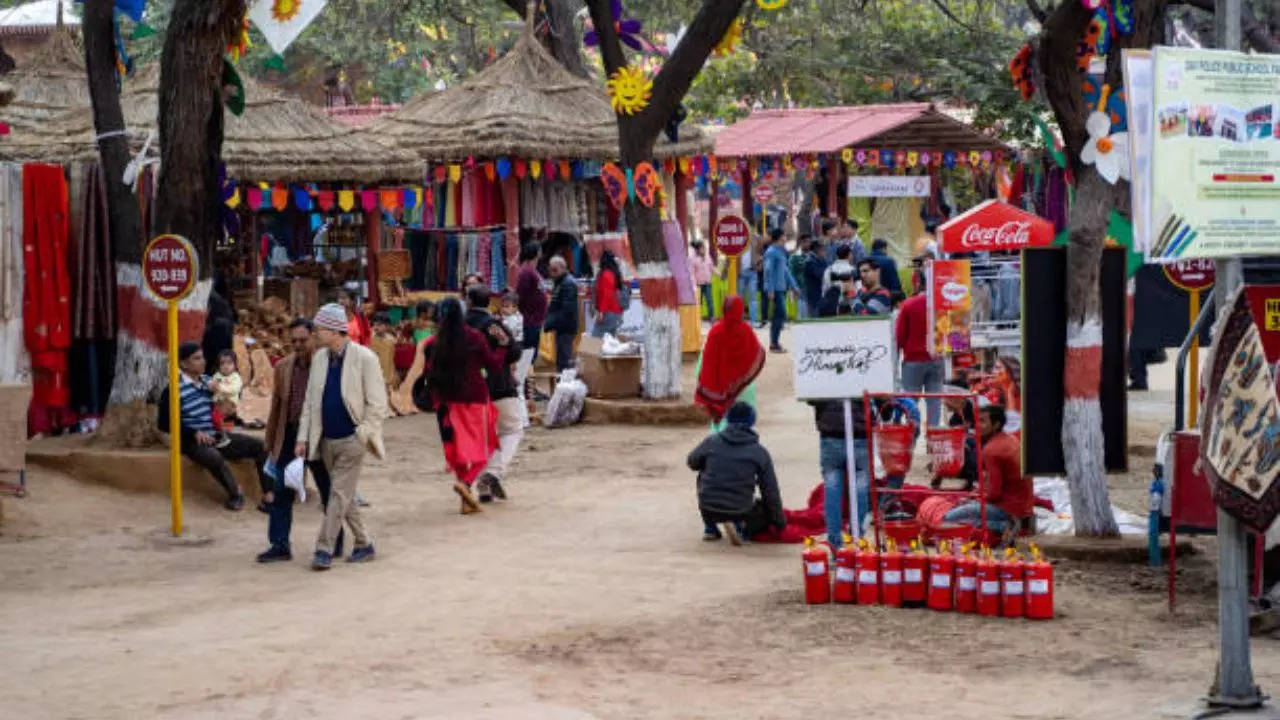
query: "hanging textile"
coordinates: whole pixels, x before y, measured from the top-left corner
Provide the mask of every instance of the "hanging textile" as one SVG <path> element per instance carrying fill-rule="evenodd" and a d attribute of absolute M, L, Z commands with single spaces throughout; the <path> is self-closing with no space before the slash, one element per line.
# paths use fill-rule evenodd
<path fill-rule="evenodd" d="M 492 288 L 493 276 L 491 257 L 492 253 L 492 245 L 491 234 L 487 233 L 477 234 L 475 244 L 475 267 L 473 271 L 479 274 L 485 279 L 485 283 Z"/>
<path fill-rule="evenodd" d="M 506 233 L 503 229 L 490 230 L 490 288 L 495 292 L 503 292 L 508 288 L 507 271 L 507 260 L 504 253 L 504 245 Z"/>
<path fill-rule="evenodd" d="M 888 241 L 895 255 L 904 255 L 903 260 L 897 260 L 901 266 L 911 250 L 903 250 L 911 247 L 912 238 L 909 231 L 910 223 L 909 218 L 913 207 L 912 198 L 877 198 L 871 221 L 872 234 L 874 238 L 882 238 Z"/>
<path fill-rule="evenodd" d="M 575 235 L 580 233 L 572 184 L 564 181 L 547 182 L 547 228 L 552 231 Z"/>
<path fill-rule="evenodd" d="M 109 220 L 105 185 L 101 167 L 95 163 L 84 165 L 82 185 L 77 188 L 80 196 L 78 219 L 73 244 L 72 260 L 73 268 L 73 297 L 72 320 L 74 338 L 84 340 L 113 340 L 116 334 L 115 299 L 115 275 L 111 252 Z"/>
<path fill-rule="evenodd" d="M 548 208 L 547 183 L 540 182 L 527 177 L 521 181 L 521 195 L 520 199 L 522 227 L 539 229 L 548 228 Z"/>
<path fill-rule="evenodd" d="M 446 235 L 445 252 L 445 261 L 441 273 L 444 277 L 443 284 L 445 290 L 454 291 L 459 290 L 459 283 L 460 279 L 457 274 L 459 251 L 459 237 L 454 233 L 450 233 Z"/>
<path fill-rule="evenodd" d="M 25 343 L 31 355 L 33 374 L 33 405 L 61 408 L 69 405 L 68 371 L 66 351 L 71 347 L 71 336 L 69 280 L 67 271 L 68 191 L 62 166 L 32 164 L 23 167 L 23 262 L 25 275 L 23 309 Z"/>
<path fill-rule="evenodd" d="M 0 163 L 0 383 L 30 383 L 28 356 L 23 339 L 22 302 L 24 289 L 22 233 L 23 229 L 22 168 L 16 164 Z"/>
<path fill-rule="evenodd" d="M 668 259 L 670 270 L 675 280 L 679 305 L 695 305 L 699 302 L 693 285 L 691 272 L 688 263 L 688 252 L 685 246 L 683 233 L 678 222 L 671 220 L 662 221 L 663 243 Z"/>

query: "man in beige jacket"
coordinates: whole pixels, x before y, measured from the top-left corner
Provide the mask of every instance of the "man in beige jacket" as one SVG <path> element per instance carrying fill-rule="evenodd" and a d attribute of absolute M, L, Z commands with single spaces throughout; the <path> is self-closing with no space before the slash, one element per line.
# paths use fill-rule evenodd
<path fill-rule="evenodd" d="M 366 562 L 374 559 L 375 553 L 355 499 L 360 471 L 366 450 L 380 459 L 386 457 L 381 428 L 387 413 L 387 396 L 379 362 L 373 351 L 347 339 L 347 315 L 341 306 L 331 303 L 320 308 L 314 320 L 318 350 L 313 358 L 298 433 L 296 455 L 310 460 L 321 459 L 331 476 L 331 494 L 319 535 L 312 566 L 316 570 L 327 570 L 331 565 L 336 537 L 344 522 L 352 531 L 354 544 L 347 562 Z"/>

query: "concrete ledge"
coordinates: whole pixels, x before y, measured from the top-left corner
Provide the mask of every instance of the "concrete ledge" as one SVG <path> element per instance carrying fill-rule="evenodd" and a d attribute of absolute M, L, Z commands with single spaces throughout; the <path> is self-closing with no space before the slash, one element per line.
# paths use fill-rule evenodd
<path fill-rule="evenodd" d="M 1149 558 L 1146 537 L 1126 536 L 1112 539 L 1080 538 L 1070 535 L 1039 535 L 1034 537 L 1020 539 L 1020 544 L 1028 540 L 1037 544 L 1048 558 L 1095 562 L 1109 562 L 1131 564 L 1145 564 Z M 1179 557 L 1196 554 L 1196 549 L 1189 540 L 1180 540 L 1177 544 L 1177 553 Z M 1161 543 L 1161 557 L 1166 560 L 1168 556 L 1167 536 Z"/>
<path fill-rule="evenodd" d="M 130 492 L 169 495 L 169 457 L 167 448 L 143 449 L 109 449 L 93 446 L 90 436 L 80 435 L 37 439 L 28 444 L 26 458 L 29 464 L 55 470 L 83 482 L 104 485 Z M 182 470 L 184 499 L 202 498 L 220 505 L 227 499 L 222 487 L 202 468 L 183 457 Z M 262 496 L 253 461 L 243 460 L 229 464 L 249 505 L 256 505 Z"/>
<path fill-rule="evenodd" d="M 654 401 L 637 398 L 622 400 L 596 399 L 588 397 L 585 402 L 583 422 L 595 424 L 672 425 L 708 425 L 709 420 L 705 412 L 691 402 L 683 400 L 667 401 Z"/>

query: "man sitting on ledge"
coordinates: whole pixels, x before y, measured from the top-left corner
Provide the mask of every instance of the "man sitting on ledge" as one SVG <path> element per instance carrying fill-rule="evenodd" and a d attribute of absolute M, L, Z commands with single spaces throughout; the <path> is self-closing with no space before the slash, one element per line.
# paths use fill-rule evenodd
<path fill-rule="evenodd" d="M 203 353 L 198 343 L 188 342 L 180 345 L 178 353 L 180 373 L 180 433 L 182 454 L 209 472 L 224 488 L 229 495 L 224 507 L 237 512 L 243 507 L 244 497 L 227 463 L 228 460 L 253 459 L 263 493 L 271 491 L 272 483 L 264 474 L 264 465 L 267 454 L 262 440 L 246 435 L 220 432 L 214 423 L 212 396 Z M 160 398 L 157 423 L 159 431 L 169 435 L 169 390 L 166 386 Z"/>

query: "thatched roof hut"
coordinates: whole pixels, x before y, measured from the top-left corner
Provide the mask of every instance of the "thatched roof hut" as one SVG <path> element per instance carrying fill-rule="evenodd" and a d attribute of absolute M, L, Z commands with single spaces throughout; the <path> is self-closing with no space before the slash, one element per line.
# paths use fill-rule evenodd
<path fill-rule="evenodd" d="M 242 116 L 226 113 L 222 154 L 229 175 L 240 180 L 299 182 L 365 182 L 422 180 L 422 163 L 410 152 L 386 147 L 329 118 L 322 109 L 244 78 L 246 101 Z M 51 119 L 38 130 L 13 137 L 12 142 L 0 142 L 0 159 L 30 161 L 63 162 L 96 158 L 98 153 L 91 113 L 71 111 Z M 121 105 L 131 144 L 136 152 L 153 132 L 152 148 L 158 148 L 157 118 L 158 114 L 159 66 L 154 64 L 141 67 L 122 89 Z"/>
<path fill-rule="evenodd" d="M 11 103 L 0 112 L 0 120 L 11 125 L 12 137 L 19 137 L 27 131 L 40 128 L 50 119 L 69 110 L 91 115 L 91 104 L 83 51 L 79 42 L 66 27 L 59 27 L 53 31 L 36 53 L 28 60 L 20 63 L 5 79 L 14 87 L 15 95 Z"/>
<path fill-rule="evenodd" d="M 460 161 L 470 157 L 511 157 L 610 160 L 620 156 L 616 116 L 602 87 L 569 72 L 526 30 L 509 52 L 486 69 L 452 88 L 420 96 L 371 122 L 364 131 L 389 144 L 413 150 L 427 161 Z M 664 135 L 654 148 L 658 159 L 709 152 L 713 143 L 690 123 L 681 127 L 680 143 L 670 143 Z"/>

